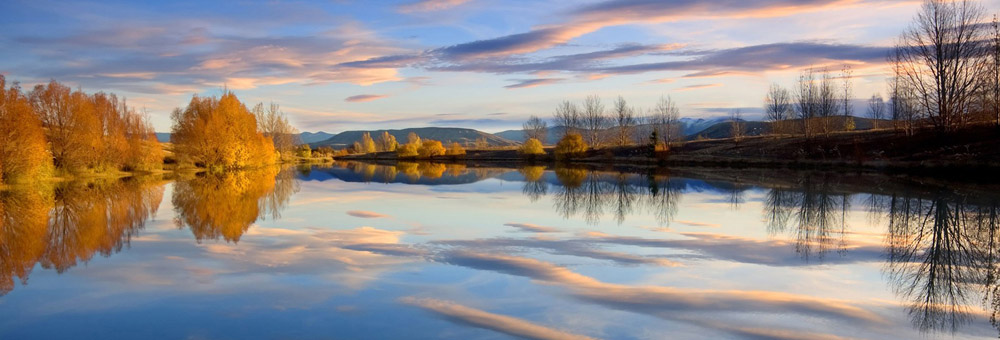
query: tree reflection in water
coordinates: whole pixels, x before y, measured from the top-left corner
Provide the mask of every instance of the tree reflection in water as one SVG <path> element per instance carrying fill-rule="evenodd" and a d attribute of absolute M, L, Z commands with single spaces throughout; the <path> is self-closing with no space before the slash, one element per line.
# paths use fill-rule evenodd
<path fill-rule="evenodd" d="M 659 225 L 668 225 L 675 214 L 683 185 L 671 181 L 669 176 L 661 176 L 650 173 L 645 176 L 638 174 L 622 172 L 601 172 L 575 168 L 557 168 L 553 171 L 560 185 L 553 189 L 553 204 L 556 209 L 565 219 L 580 214 L 588 224 L 597 225 L 603 216 L 610 213 L 618 224 L 622 224 L 629 215 L 645 211 L 655 216 Z M 543 191 L 537 189 L 540 185 L 526 176 L 527 180 L 523 191 L 532 194 L 544 195 L 547 188 Z"/>
<path fill-rule="evenodd" d="M 274 167 L 252 170 L 228 172 L 220 174 L 202 174 L 180 179 L 176 182 L 172 200 L 176 214 L 175 223 L 179 228 L 188 227 L 198 241 L 209 239 L 214 240 L 221 238 L 227 241 L 236 243 L 254 222 L 267 217 L 278 218 L 292 196 L 299 188 L 292 169 L 280 170 Z"/>
<path fill-rule="evenodd" d="M 773 235 L 790 231 L 793 232 L 796 240 L 796 250 L 805 261 L 815 257 L 821 259 L 834 247 L 841 255 L 846 251 L 844 237 L 847 230 L 847 214 L 850 209 L 851 195 L 846 193 L 836 193 L 831 190 L 829 179 L 818 180 L 807 176 L 791 188 L 773 188 L 768 190 L 764 202 L 764 219 L 767 224 L 768 232 Z"/>
<path fill-rule="evenodd" d="M 63 183 L 55 187 L 29 188 L 14 188 L 0 192 L 0 293 L 6 293 L 13 289 L 15 277 L 25 283 L 34 265 L 40 262 L 43 268 L 56 270 L 61 273 L 81 263 L 86 263 L 96 254 L 108 256 L 119 251 L 128 245 L 131 238 L 144 228 L 146 222 L 155 215 L 163 196 L 164 182 L 155 177 L 115 180 L 99 180 L 86 183 L 80 182 Z"/>
<path fill-rule="evenodd" d="M 998 303 L 997 298 L 997 224 L 998 202 L 994 197 L 984 200 L 980 197 L 972 197 L 942 190 L 936 192 L 913 195 L 907 192 L 895 193 L 877 201 L 884 202 L 876 208 L 886 217 L 888 231 L 886 240 L 887 258 L 886 273 L 896 293 L 910 301 L 909 312 L 915 326 L 923 330 L 954 330 L 971 320 L 970 307 L 981 301 L 990 312 L 992 323 L 997 326 Z"/>

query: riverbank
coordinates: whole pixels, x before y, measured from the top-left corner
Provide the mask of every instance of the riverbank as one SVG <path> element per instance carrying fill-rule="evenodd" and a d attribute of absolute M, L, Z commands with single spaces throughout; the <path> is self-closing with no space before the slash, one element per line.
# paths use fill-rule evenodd
<path fill-rule="evenodd" d="M 669 149 L 652 153 L 647 146 L 612 147 L 589 150 L 586 154 L 560 162 L 577 163 L 653 165 L 658 166 L 697 166 L 743 168 L 855 169 L 883 171 L 946 171 L 959 170 L 991 171 L 1000 168 L 1000 130 L 991 125 L 980 125 L 949 132 L 921 130 L 908 137 L 900 130 L 889 129 L 872 131 L 840 132 L 808 137 L 785 135 L 689 141 L 673 144 Z M 400 158 L 393 152 L 385 152 L 337 157 L 338 160 L 464 162 L 515 162 L 556 163 L 552 148 L 545 148 L 546 154 L 527 158 L 511 148 L 498 150 L 468 150 L 465 156 L 437 156 L 426 158 Z"/>

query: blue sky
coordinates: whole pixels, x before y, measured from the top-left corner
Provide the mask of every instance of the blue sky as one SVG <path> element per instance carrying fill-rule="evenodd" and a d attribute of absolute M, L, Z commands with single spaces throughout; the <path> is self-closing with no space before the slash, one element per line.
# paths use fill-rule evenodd
<path fill-rule="evenodd" d="M 169 111 L 186 104 L 192 95 L 217 95 L 227 86 L 246 102 L 279 102 L 299 130 L 337 132 L 351 129 L 432 126 L 470 127 L 493 132 L 517 127 L 531 114 L 548 117 L 559 102 L 596 94 L 609 101 L 620 94 L 638 108 L 651 107 L 660 96 L 670 96 L 680 104 L 682 117 L 717 117 L 736 107 L 758 112 L 769 82 L 790 85 L 803 67 L 826 67 L 837 73 L 846 64 L 855 71 L 854 96 L 860 99 L 885 90 L 885 51 L 918 11 L 920 2 L 880 0 L 564 1 L 425 0 L 419 1 L 228 2 L 178 1 L 173 2 L 8 0 L 0 3 L 0 73 L 29 87 L 53 78 L 89 92 L 107 91 L 125 95 L 131 104 L 148 111 L 158 132 L 170 130 Z M 1000 8 L 1000 0 L 981 2 L 991 14 Z"/>

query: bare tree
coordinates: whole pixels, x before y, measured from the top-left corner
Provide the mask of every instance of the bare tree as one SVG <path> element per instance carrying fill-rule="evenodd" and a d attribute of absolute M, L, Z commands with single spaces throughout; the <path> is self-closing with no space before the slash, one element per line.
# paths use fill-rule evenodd
<path fill-rule="evenodd" d="M 992 62 L 990 75 L 988 83 L 991 96 L 991 108 L 995 116 L 995 125 L 1000 126 L 1000 24 L 996 15 L 994 15 L 992 22 L 992 43 L 990 56 Z"/>
<path fill-rule="evenodd" d="M 533 115 L 522 125 L 525 136 L 525 141 L 532 138 L 536 139 L 544 144 L 546 142 L 547 128 L 547 123 L 537 116 Z"/>
<path fill-rule="evenodd" d="M 777 134 L 784 133 L 784 121 L 790 118 L 794 113 L 793 107 L 790 94 L 788 90 L 775 83 L 770 86 L 768 93 L 765 99 L 765 116 L 772 124 L 772 131 Z"/>
<path fill-rule="evenodd" d="M 606 129 L 608 125 L 608 120 L 605 114 L 605 108 L 600 98 L 596 95 L 590 95 L 585 98 L 583 112 L 583 119 L 584 127 L 587 133 L 585 137 L 588 143 L 592 147 L 599 147 L 602 142 L 601 134 L 602 130 Z"/>
<path fill-rule="evenodd" d="M 869 117 L 873 120 L 873 130 L 878 128 L 878 122 L 885 118 L 885 114 L 886 112 L 884 100 L 880 94 L 873 94 L 868 103 L 868 109 L 867 113 Z"/>
<path fill-rule="evenodd" d="M 256 104 L 251 111 L 256 116 L 258 131 L 262 133 L 265 137 L 271 137 L 275 150 L 279 151 L 283 155 L 290 154 L 294 150 L 296 145 L 300 143 L 298 130 L 291 126 L 285 113 L 281 111 L 279 105 L 273 102 L 266 107 L 261 103 Z"/>
<path fill-rule="evenodd" d="M 913 135 L 915 122 L 918 117 L 918 106 L 915 91 L 902 82 L 898 72 L 898 63 L 893 63 L 896 75 L 890 79 L 889 84 L 890 101 L 889 104 L 889 113 L 894 125 L 896 129 L 903 129 L 906 135 Z M 894 57 L 895 53 L 890 58 L 890 62 Z"/>
<path fill-rule="evenodd" d="M 629 106 L 623 97 L 619 96 L 615 101 L 613 110 L 615 115 L 614 117 L 616 125 L 616 141 L 618 146 L 626 146 L 631 144 L 635 130 L 636 123 L 635 110 Z"/>
<path fill-rule="evenodd" d="M 822 117 L 831 117 L 837 115 L 840 111 L 837 92 L 834 85 L 833 78 L 827 70 L 823 70 L 822 74 L 822 78 L 819 85 L 820 86 L 818 96 L 818 115 Z"/>
<path fill-rule="evenodd" d="M 553 117 L 554 121 L 557 126 L 562 126 L 564 130 L 564 134 L 579 133 L 579 131 L 582 126 L 580 112 L 579 108 L 574 104 L 568 101 L 564 101 L 557 106 L 557 107 Z"/>
<path fill-rule="evenodd" d="M 841 71 L 841 80 L 843 81 L 842 88 L 842 94 L 840 107 L 843 113 L 844 119 L 844 130 L 853 130 L 853 120 L 854 108 L 850 101 L 853 94 L 852 89 L 853 72 L 849 65 L 844 65 Z"/>
<path fill-rule="evenodd" d="M 811 127 L 812 120 L 818 116 L 818 98 L 819 90 L 815 80 L 815 72 L 811 69 L 807 69 L 800 74 L 796 90 L 795 97 L 796 97 L 795 110 L 797 117 L 800 121 L 802 126 L 803 135 L 807 137 L 811 135 L 812 125 Z"/>
<path fill-rule="evenodd" d="M 929 0 L 924 3 L 912 27 L 902 34 L 895 49 L 893 61 L 897 75 L 903 86 L 915 92 L 920 113 L 938 128 L 951 128 L 966 121 L 971 100 L 980 88 L 984 70 L 988 70 L 985 46 L 982 42 L 985 38 L 986 26 L 981 24 L 983 8 L 973 1 L 963 0 Z"/>
<path fill-rule="evenodd" d="M 745 123 L 743 119 L 743 115 L 741 109 L 738 108 L 731 112 L 730 117 L 730 121 L 731 135 L 734 142 L 738 144 L 743 138 L 745 134 Z"/>
<path fill-rule="evenodd" d="M 665 97 L 661 96 L 656 105 L 653 109 L 650 116 L 650 124 L 662 141 L 662 143 L 668 145 L 679 138 L 679 110 L 673 100 L 669 96 Z"/>

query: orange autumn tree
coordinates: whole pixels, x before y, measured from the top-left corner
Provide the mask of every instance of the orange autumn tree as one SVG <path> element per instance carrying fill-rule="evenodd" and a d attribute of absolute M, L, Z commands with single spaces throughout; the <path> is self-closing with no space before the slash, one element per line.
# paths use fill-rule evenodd
<path fill-rule="evenodd" d="M 94 155 L 101 155 L 101 124 L 92 101 L 87 95 L 80 91 L 73 91 L 68 87 L 53 80 L 45 85 L 38 85 L 30 92 L 29 96 L 33 103 L 35 112 L 46 128 L 46 135 L 53 158 L 54 165 L 58 168 L 71 171 L 87 168 L 96 165 L 100 158 Z"/>
<path fill-rule="evenodd" d="M 32 179 L 44 174 L 51 165 L 51 157 L 49 153 L 41 120 L 34 113 L 33 108 L 27 97 L 16 84 L 7 89 L 5 77 L 0 73 L 0 182 L 11 182 L 23 179 Z"/>
<path fill-rule="evenodd" d="M 102 92 L 92 95 L 96 113 L 101 122 L 103 134 L 102 139 L 102 165 L 123 170 L 136 170 L 149 171 L 161 168 L 163 153 L 160 144 L 156 139 L 153 127 L 146 117 L 127 105 L 125 100 L 120 100 L 115 94 L 106 94 Z"/>
<path fill-rule="evenodd" d="M 232 92 L 226 91 L 221 98 L 194 96 L 186 108 L 182 110 L 178 108 L 172 113 L 173 125 L 171 138 L 175 146 L 175 153 L 179 161 L 183 163 L 218 170 L 252 168 L 272 164 L 276 161 L 276 154 L 272 140 L 261 133 L 258 129 L 256 118 Z"/>

